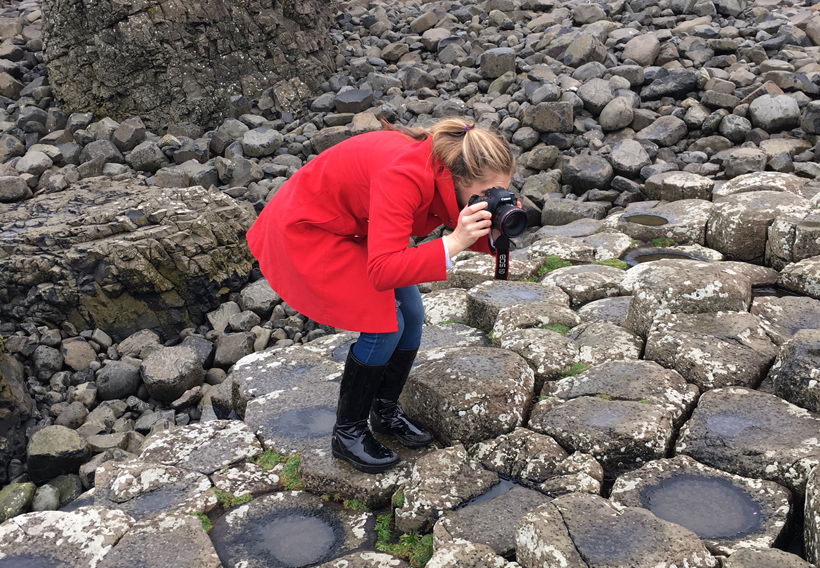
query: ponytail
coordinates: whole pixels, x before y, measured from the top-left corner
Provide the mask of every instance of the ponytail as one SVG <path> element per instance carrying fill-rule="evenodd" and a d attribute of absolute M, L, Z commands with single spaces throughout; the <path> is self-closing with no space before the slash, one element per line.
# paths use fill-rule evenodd
<path fill-rule="evenodd" d="M 434 159 L 451 173 L 455 186 L 464 186 L 482 180 L 492 173 L 512 174 L 515 165 L 515 161 L 508 142 L 504 137 L 490 130 L 476 127 L 475 121 L 468 122 L 461 118 L 447 118 L 436 123 L 428 129 L 414 128 L 398 125 L 391 125 L 384 121 L 385 128 L 400 132 L 418 141 L 422 141 L 431 138 L 431 146 Z"/>

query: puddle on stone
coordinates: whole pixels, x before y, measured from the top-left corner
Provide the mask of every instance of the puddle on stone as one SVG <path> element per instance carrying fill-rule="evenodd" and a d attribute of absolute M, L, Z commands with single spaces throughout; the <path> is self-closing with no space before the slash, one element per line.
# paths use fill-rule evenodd
<path fill-rule="evenodd" d="M 717 414 L 706 418 L 706 427 L 714 433 L 720 436 L 727 437 L 735 437 L 747 429 L 757 425 L 757 422 L 748 418 L 726 414 Z"/>
<path fill-rule="evenodd" d="M 277 415 L 269 421 L 269 427 L 275 432 L 284 432 L 290 437 L 301 439 L 311 439 L 323 437 L 331 434 L 336 418 L 336 409 L 326 406 L 318 406 L 314 407 L 303 408 L 281 413 Z"/>
<path fill-rule="evenodd" d="M 476 505 L 489 501 L 492 499 L 503 495 L 517 485 L 513 480 L 500 476 L 500 481 L 484 493 L 471 499 L 459 507 L 460 508 Z"/>
<path fill-rule="evenodd" d="M 219 557 L 224 566 L 242 566 L 242 558 L 254 558 L 259 564 L 273 568 L 297 568 L 310 566 L 330 559 L 343 540 L 342 529 L 332 517 L 326 517 L 310 510 L 289 509 L 249 520 L 238 531 L 224 521 L 224 517 L 215 523 L 209 534 Z"/>
<path fill-rule="evenodd" d="M 635 259 L 637 263 L 643 263 L 666 259 L 668 259 L 697 260 L 685 254 L 681 253 L 664 252 L 666 253 L 650 253 L 636 256 Z"/>
<path fill-rule="evenodd" d="M 356 342 L 355 338 L 343 342 L 332 351 L 331 356 L 334 361 L 344 363 L 346 360 L 351 346 Z"/>
<path fill-rule="evenodd" d="M 757 286 L 752 288 L 752 299 L 759 297 L 775 297 L 779 298 L 786 297 L 799 296 L 795 293 L 775 286 Z"/>
<path fill-rule="evenodd" d="M 641 499 L 644 506 L 661 519 L 678 524 L 690 530 L 702 539 L 719 539 L 736 538 L 756 531 L 760 528 L 761 514 L 759 506 L 747 492 L 723 478 L 706 477 L 695 474 L 681 474 L 661 481 L 656 485 L 645 488 L 642 492 Z"/>
<path fill-rule="evenodd" d="M 622 219 L 626 222 L 649 226 L 661 226 L 666 225 L 670 222 L 665 218 L 657 215 L 643 214 L 637 214 L 628 216 Z"/>
<path fill-rule="evenodd" d="M 505 290 L 505 293 L 513 299 L 517 300 L 526 301 L 537 301 L 541 299 L 541 296 L 531 292 L 524 290 L 518 290 L 513 289 L 509 290 Z"/>
<path fill-rule="evenodd" d="M 0 568 L 72 568 L 71 564 L 46 556 L 23 553 L 19 555 L 9 556 L 0 559 Z"/>

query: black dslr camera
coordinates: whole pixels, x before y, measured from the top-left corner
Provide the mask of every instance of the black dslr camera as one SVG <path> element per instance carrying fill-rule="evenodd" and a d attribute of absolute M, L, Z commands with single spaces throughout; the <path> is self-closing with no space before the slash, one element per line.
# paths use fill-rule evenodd
<path fill-rule="evenodd" d="M 514 238 L 524 233 L 527 227 L 527 217 L 524 211 L 516 205 L 517 200 L 514 195 L 501 187 L 492 187 L 487 192 L 486 197 L 482 198 L 477 195 L 472 195 L 468 202 L 469 206 L 485 200 L 488 204 L 486 210 L 492 213 L 491 227 L 499 231 L 503 237 Z"/>

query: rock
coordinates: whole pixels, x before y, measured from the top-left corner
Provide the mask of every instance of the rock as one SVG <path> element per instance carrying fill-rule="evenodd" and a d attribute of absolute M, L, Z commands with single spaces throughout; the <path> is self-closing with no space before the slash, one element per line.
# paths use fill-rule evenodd
<path fill-rule="evenodd" d="M 204 372 L 200 358 L 197 352 L 190 347 L 184 346 L 164 348 L 153 352 L 145 358 L 140 368 L 140 375 L 150 395 L 157 400 L 164 402 L 170 402 L 176 399 L 189 389 L 202 384 L 204 377 Z"/>
<path fill-rule="evenodd" d="M 514 485 L 510 490 L 487 501 L 462 507 L 439 519 L 433 529 L 434 538 L 439 542 L 449 542 L 462 540 L 474 543 L 488 545 L 496 554 L 505 556 L 515 552 L 515 533 L 519 519 L 529 511 L 548 502 L 549 498 L 537 492 Z"/>
<path fill-rule="evenodd" d="M 78 329 L 101 329 L 117 341 L 141 329 L 156 329 L 173 335 L 216 307 L 218 300 L 211 290 L 223 287 L 239 290 L 251 269 L 251 256 L 242 237 L 254 218 L 253 213 L 235 203 L 229 195 L 196 187 L 173 190 L 98 179 L 55 194 L 40 195 L 13 206 L 0 204 L 1 231 L 18 220 L 35 220 L 3 242 L 7 255 L 0 259 L 0 308 L 4 321 L 20 321 L 28 316 L 36 321 L 60 326 L 68 316 Z M 26 243 L 39 241 L 43 244 L 34 256 Z M 180 231 L 176 223 L 183 223 L 191 229 Z"/>
<path fill-rule="evenodd" d="M 801 329 L 796 332 L 782 347 L 777 359 L 769 372 L 769 376 L 773 385 L 775 394 L 794 404 L 813 412 L 820 412 L 820 402 L 815 392 L 815 385 L 818 363 L 818 342 L 820 342 L 820 331 L 812 329 Z"/>
<path fill-rule="evenodd" d="M 5 563 L 21 565 L 30 564 L 36 566 L 96 566 L 132 526 L 135 520 L 123 512 L 96 506 L 92 506 L 69 512 L 59 511 L 46 511 L 31 513 L 19 517 L 12 523 L 4 523 L 0 529 L 0 552 Z"/>
<path fill-rule="evenodd" d="M 765 153 L 757 149 L 751 148 L 743 148 L 733 151 L 726 156 L 723 164 L 725 173 L 727 178 L 733 178 L 738 176 L 761 171 L 765 169 L 767 162 L 767 157 Z"/>
<path fill-rule="evenodd" d="M 152 350 L 161 346 L 159 345 L 160 338 L 156 333 L 150 330 L 142 330 L 134 333 L 122 340 L 119 344 L 117 349 L 120 355 L 124 357 L 138 357 L 143 350 L 147 348 Z"/>
<path fill-rule="evenodd" d="M 163 513 L 151 518 L 141 520 L 133 524 L 129 530 L 99 564 L 99 568 L 111 568 L 127 565 L 153 566 L 159 568 L 218 568 L 222 565 L 207 534 L 203 528 L 200 519 L 184 512 Z"/>
<path fill-rule="evenodd" d="M 98 394 L 102 400 L 124 399 L 132 395 L 136 395 L 141 382 L 140 372 L 139 368 L 121 361 L 111 361 L 103 366 L 98 373 L 96 382 L 98 390 Z"/>
<path fill-rule="evenodd" d="M 582 320 L 592 322 L 607 322 L 622 325 L 626 318 L 628 311 L 631 296 L 621 296 L 613 298 L 608 298 L 594 301 L 579 308 L 577 311 Z"/>
<path fill-rule="evenodd" d="M 777 216 L 783 214 L 798 213 L 807 210 L 808 202 L 801 197 L 787 192 L 758 191 L 731 195 L 717 199 L 711 212 L 707 226 L 706 239 L 707 245 L 721 252 L 729 259 L 747 262 L 763 262 L 766 246 L 767 230 Z"/>
<path fill-rule="evenodd" d="M 646 151 L 640 143 L 634 140 L 624 140 L 614 145 L 610 155 L 609 160 L 616 172 L 632 177 L 637 176 L 641 169 L 651 164 L 651 161 Z M 618 101 L 616 98 L 613 102 Z"/>
<path fill-rule="evenodd" d="M 777 132 L 797 127 L 800 123 L 801 113 L 796 100 L 788 95 L 763 95 L 751 102 L 749 109 L 751 120 L 754 126 L 769 132 Z"/>
<path fill-rule="evenodd" d="M 755 298 L 750 309 L 751 314 L 759 317 L 761 325 L 775 345 L 781 346 L 792 338 L 799 330 L 811 330 L 820 329 L 820 301 L 812 298 L 793 296 L 776 297 L 772 296 L 765 296 Z"/>
<path fill-rule="evenodd" d="M 820 418 L 773 395 L 741 387 L 729 387 L 708 391 L 702 395 L 690 419 L 682 428 L 675 448 L 676 454 L 687 455 L 704 464 L 741 476 L 777 482 L 793 491 L 798 496 L 803 496 L 810 470 L 820 461 Z"/>
<path fill-rule="evenodd" d="M 459 444 L 453 447 L 434 451 L 419 458 L 416 462 L 410 479 L 404 489 L 404 503 L 395 510 L 396 528 L 402 532 L 420 532 L 426 529 L 445 511 L 454 509 L 459 505 L 474 497 L 483 493 L 498 482 L 498 476 L 494 473 L 484 470 L 476 461 L 469 459 L 463 446 Z"/>
<path fill-rule="evenodd" d="M 343 556 L 322 564 L 317 568 L 336 568 L 341 561 L 346 568 L 409 568 L 410 565 L 398 558 L 390 554 L 368 551 L 363 552 L 358 552 Z M 431 564 L 430 568 L 434 568 Z"/>
<path fill-rule="evenodd" d="M 677 201 L 687 199 L 693 199 L 710 200 L 712 196 L 712 190 L 714 186 L 714 181 L 704 176 L 688 172 L 673 172 L 650 177 L 646 182 L 644 189 L 650 199 L 668 201 Z"/>
<path fill-rule="evenodd" d="M 277 95 L 274 100 L 277 110 L 295 111 L 327 75 L 332 64 L 330 27 L 333 10 L 308 0 L 299 0 L 287 14 L 270 15 L 258 6 L 243 14 L 223 14 L 217 19 L 188 18 L 185 12 L 132 13 L 120 7 L 99 8 L 71 19 L 71 25 L 64 25 L 64 15 L 58 7 L 44 6 L 43 35 L 51 85 L 57 96 L 71 108 L 105 108 L 110 115 L 139 114 L 150 129 L 157 129 L 171 122 L 187 122 L 211 126 L 231 111 L 231 95 L 240 92 L 249 97 L 257 97 L 271 87 Z M 113 32 L 115 25 L 120 40 L 101 55 L 99 68 L 90 75 L 83 61 L 83 41 L 93 41 Z M 219 35 L 222 24 L 230 26 L 238 33 L 224 41 L 220 48 L 207 56 L 178 55 L 201 38 Z M 167 27 L 168 35 L 144 36 L 143 30 L 146 25 Z M 298 35 L 285 41 L 276 31 L 284 25 Z M 146 53 L 157 53 L 149 69 L 139 63 Z M 154 77 L 162 77 L 163 89 L 154 90 L 145 86 L 155 84 Z M 269 68 L 270 57 L 283 59 L 274 72 Z M 285 57 L 285 52 L 292 54 L 292 60 Z"/>
<path fill-rule="evenodd" d="M 21 201 L 30 198 L 32 194 L 31 190 L 28 186 L 23 178 L 16 176 L 0 176 L 0 203 L 11 203 Z"/>
<path fill-rule="evenodd" d="M 541 284 L 554 284 L 562 290 L 569 296 L 571 305 L 575 306 L 603 298 L 620 295 L 620 282 L 626 274 L 624 270 L 608 266 L 593 266 L 574 266 L 555 269 L 547 274 Z"/>
<path fill-rule="evenodd" d="M 747 312 L 751 299 L 751 287 L 748 278 L 731 269 L 724 269 L 717 265 L 695 261 L 667 259 L 652 263 L 652 270 L 644 272 L 639 276 L 632 287 L 633 298 L 631 302 L 625 326 L 642 336 L 648 333 L 653 321 L 657 318 L 671 313 L 686 314 L 709 313 L 723 311 Z"/>
<path fill-rule="evenodd" d="M 75 371 L 80 371 L 87 368 L 91 362 L 96 360 L 96 353 L 84 338 L 79 337 L 77 338 L 69 338 L 62 341 L 61 346 L 61 352 L 65 365 Z"/>
<path fill-rule="evenodd" d="M 806 184 L 807 180 L 792 174 L 773 172 L 756 172 L 736 177 L 716 187 L 713 192 L 715 199 L 738 193 L 758 191 L 778 191 L 787 192 L 809 198 L 811 195 L 803 195 L 803 189 Z"/>
<path fill-rule="evenodd" d="M 241 290 L 239 297 L 239 308 L 244 311 L 249 310 L 264 318 L 269 316 L 274 305 L 280 303 L 281 299 L 270 287 L 266 279 L 262 278 L 250 284 Z"/>
<path fill-rule="evenodd" d="M 539 132 L 549 133 L 553 132 L 562 133 L 571 133 L 573 129 L 574 112 L 573 107 L 570 103 L 564 102 L 540 102 L 532 109 L 531 124 L 532 128 Z"/>
<path fill-rule="evenodd" d="M 660 52 L 660 42 L 655 34 L 647 33 L 635 37 L 626 43 L 622 56 L 624 60 L 628 59 L 633 61 L 639 65 L 644 67 L 652 65 Z"/>
<path fill-rule="evenodd" d="M 168 160 L 157 144 L 151 141 L 144 141 L 135 147 L 126 158 L 126 162 L 136 171 L 144 171 L 153 173 L 168 165 Z"/>
<path fill-rule="evenodd" d="M 820 257 L 811 257 L 789 265 L 784 268 L 779 275 L 777 284 L 782 288 L 804 294 L 816 299 L 820 299 Z"/>
<path fill-rule="evenodd" d="M 55 420 L 55 424 L 61 426 L 71 429 L 77 429 L 84 423 L 89 412 L 85 405 L 81 402 L 75 400 L 66 407 Z"/>
<path fill-rule="evenodd" d="M 634 137 L 638 140 L 646 140 L 664 147 L 673 146 L 683 139 L 688 134 L 688 130 L 684 121 L 677 117 L 670 115 L 658 118 L 650 125 L 640 130 Z"/>
<path fill-rule="evenodd" d="M 630 125 L 633 120 L 633 109 L 631 101 L 628 98 L 619 96 L 608 102 L 601 112 L 598 120 L 603 130 L 607 132 L 620 130 Z"/>
<path fill-rule="evenodd" d="M 404 411 L 428 428 L 436 437 L 449 444 L 456 440 L 469 444 L 500 435 L 522 425 L 525 407 L 534 387 L 534 374 L 524 360 L 516 354 L 484 348 L 476 347 L 460 349 L 442 349 L 436 354 L 427 353 L 427 359 L 418 365 L 408 381 L 400 400 Z M 456 382 L 450 376 L 460 377 Z"/>
<path fill-rule="evenodd" d="M 250 157 L 257 157 L 268 156 L 275 153 L 281 145 L 283 140 L 281 133 L 269 127 L 262 126 L 245 132 L 242 139 L 242 148 L 246 155 Z"/>
<path fill-rule="evenodd" d="M 42 345 L 36 348 L 32 356 L 36 377 L 42 381 L 47 381 L 56 372 L 61 371 L 64 361 L 62 354 L 57 350 L 53 348 Z"/>
<path fill-rule="evenodd" d="M 523 566 L 542 566 L 562 565 L 574 568 L 586 566 L 606 566 L 620 563 L 640 567 L 682 565 L 700 566 L 712 568 L 718 565 L 717 561 L 707 550 L 695 534 L 678 525 L 661 520 L 644 509 L 632 507 L 622 508 L 601 497 L 578 494 L 570 494 L 559 498 L 530 512 L 521 519 L 516 534 L 516 557 Z M 612 534 L 620 535 L 617 540 L 609 540 Z"/>
<path fill-rule="evenodd" d="M 562 170 L 562 178 L 563 182 L 572 186 L 573 192 L 579 195 L 590 189 L 607 189 L 613 176 L 613 171 L 612 167 L 605 159 L 594 157 L 579 156 L 572 158 Z"/>
<path fill-rule="evenodd" d="M 144 461 L 177 467 L 209 475 L 219 470 L 262 452 L 262 448 L 252 431 L 244 423 L 237 421 L 218 420 L 205 423 L 195 424 L 174 429 L 154 435 L 143 448 L 139 458 Z"/>
<path fill-rule="evenodd" d="M 487 281 L 471 288 L 467 294 L 467 323 L 487 333 L 492 329 L 502 308 L 529 303 L 548 301 L 555 301 L 555 303 L 567 305 L 566 294 L 554 286 L 543 286 L 539 284 L 526 282 L 496 281 Z M 541 253 L 538 249 L 531 247 L 530 253 Z"/>
<path fill-rule="evenodd" d="M 684 98 L 689 92 L 697 90 L 697 74 L 691 71 L 665 71 L 656 73 L 652 82 L 642 88 L 640 95 L 643 100 L 656 100 L 666 97 L 677 97 Z"/>
<path fill-rule="evenodd" d="M 571 455 L 567 454 L 553 438 L 536 433 L 524 428 L 516 428 L 513 432 L 475 445 L 470 450 L 470 456 L 481 462 L 484 467 L 512 479 L 517 483 L 537 490 L 552 497 L 567 493 L 575 492 L 598 493 L 603 482 L 603 470 L 596 460 L 588 455 L 577 452 Z"/>
<path fill-rule="evenodd" d="M 59 489 L 50 485 L 46 484 L 37 489 L 31 504 L 32 511 L 43 511 L 56 510 L 59 508 L 60 498 Z"/>
<path fill-rule="evenodd" d="M 591 35 L 583 34 L 579 34 L 569 45 L 564 52 L 563 61 L 565 65 L 576 68 L 593 61 L 602 62 L 606 59 L 606 48 L 598 39 Z"/>
<path fill-rule="evenodd" d="M 5 486 L 0 492 L 0 519 L 4 521 L 22 514 L 28 511 L 31 505 L 37 488 L 34 483 L 12 483 Z"/>
<path fill-rule="evenodd" d="M 249 332 L 242 332 L 238 333 L 225 333 L 218 336 L 215 345 L 216 349 L 214 357 L 214 365 L 227 369 L 244 357 L 254 352 L 253 348 L 254 340 L 253 334 Z"/>
<path fill-rule="evenodd" d="M 269 470 L 265 470 L 255 463 L 245 462 L 230 468 L 224 468 L 210 476 L 215 488 L 236 496 L 248 494 L 255 496 L 283 490 L 283 486 L 279 475 L 285 465 L 280 463 Z"/>
<path fill-rule="evenodd" d="M 672 314 L 655 319 L 647 338 L 645 357 L 677 371 L 689 382 L 704 390 L 738 385 L 756 388 L 761 383 L 778 353 L 778 349 L 767 336 L 758 317 L 748 313 L 719 312 L 694 314 Z"/>
<path fill-rule="evenodd" d="M 44 428 L 33 435 L 27 449 L 27 461 L 30 479 L 36 483 L 41 483 L 65 473 L 75 473 L 79 468 L 91 455 L 87 442 L 76 432 L 65 427 L 55 425 Z"/>
<path fill-rule="evenodd" d="M 640 469 L 623 475 L 616 480 L 610 498 L 620 506 L 645 508 L 663 520 L 681 525 L 698 535 L 714 555 L 732 555 L 741 549 L 770 547 L 783 536 L 791 507 L 791 494 L 787 489 L 775 483 L 733 475 L 705 466 L 686 456 L 678 456 L 671 459 L 661 459 L 648 464 Z M 695 508 L 709 509 L 709 515 L 692 514 Z"/>
<path fill-rule="evenodd" d="M 811 564 L 802 559 L 798 556 L 773 548 L 766 549 L 745 549 L 737 551 L 729 558 L 723 560 L 723 568 L 810 568 Z"/>
<path fill-rule="evenodd" d="M 147 519 L 161 513 L 168 513 L 178 511 L 186 514 L 190 512 L 206 513 L 216 506 L 217 501 L 208 478 L 201 474 L 173 467 L 148 463 L 133 459 L 125 462 L 107 461 L 97 468 L 94 481 L 95 485 L 93 500 L 94 504 L 122 511 L 137 520 Z"/>

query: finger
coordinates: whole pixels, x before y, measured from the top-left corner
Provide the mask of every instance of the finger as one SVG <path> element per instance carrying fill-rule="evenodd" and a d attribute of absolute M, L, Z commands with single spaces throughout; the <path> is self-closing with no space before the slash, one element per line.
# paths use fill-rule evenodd
<path fill-rule="evenodd" d="M 465 209 L 469 209 L 471 213 L 472 212 L 476 212 L 486 208 L 488 206 L 488 202 L 484 201 L 480 201 L 472 205 L 468 205 Z"/>

